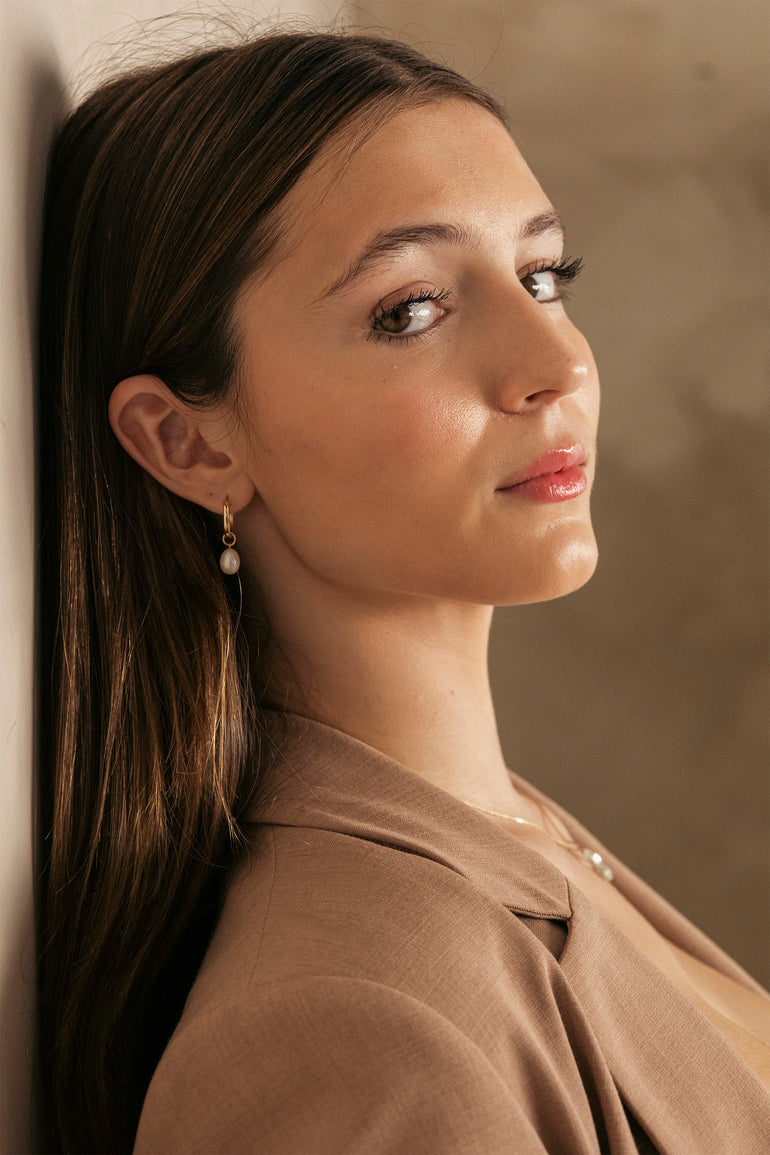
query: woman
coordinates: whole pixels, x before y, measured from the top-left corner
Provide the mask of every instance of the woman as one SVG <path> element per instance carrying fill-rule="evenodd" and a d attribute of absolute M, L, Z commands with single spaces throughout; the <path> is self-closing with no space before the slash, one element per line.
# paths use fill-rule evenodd
<path fill-rule="evenodd" d="M 279 34 L 233 49 L 212 51 L 120 79 L 97 91 L 60 129 L 51 158 L 44 253 L 41 363 L 51 414 L 49 566 L 59 565 L 47 929 L 43 969 L 43 1050 L 55 1143 L 67 1151 L 128 1150 L 143 1152 L 759 1152 L 770 1124 L 769 1005 L 760 987 L 563 812 L 505 767 L 485 673 L 491 607 L 561 597 L 589 579 L 597 556 L 589 513 L 599 395 L 592 355 L 564 312 L 563 296 L 580 263 L 563 258 L 560 221 L 508 135 L 501 109 L 475 86 L 396 42 L 328 35 Z"/>

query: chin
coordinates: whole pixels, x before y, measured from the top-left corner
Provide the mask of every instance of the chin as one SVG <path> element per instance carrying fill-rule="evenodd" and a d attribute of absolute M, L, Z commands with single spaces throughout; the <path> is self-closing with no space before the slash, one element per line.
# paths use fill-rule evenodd
<path fill-rule="evenodd" d="M 533 591 L 533 596 L 527 598 L 527 603 L 546 601 L 565 596 L 583 587 L 594 574 L 598 561 L 598 552 L 595 540 L 592 533 L 589 540 L 572 541 L 569 546 L 555 555 L 545 567 Z"/>
<path fill-rule="evenodd" d="M 518 567 L 506 579 L 501 575 L 501 585 L 508 588 L 500 589 L 489 604 L 500 606 L 524 605 L 553 600 L 567 595 L 579 589 L 587 583 L 595 572 L 598 560 L 598 552 L 595 539 L 592 532 L 584 538 L 574 539 L 555 550 L 551 550 L 539 557 L 530 558 L 527 567 Z"/>

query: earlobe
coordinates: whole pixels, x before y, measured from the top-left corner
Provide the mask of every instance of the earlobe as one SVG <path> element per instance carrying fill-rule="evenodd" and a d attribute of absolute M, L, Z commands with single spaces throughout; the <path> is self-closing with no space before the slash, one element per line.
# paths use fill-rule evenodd
<path fill-rule="evenodd" d="M 225 444 L 221 423 L 180 402 L 159 379 L 147 374 L 122 380 L 113 390 L 108 409 L 110 424 L 123 449 L 144 469 L 174 493 L 213 511 L 221 513 L 223 497 L 227 493 L 234 509 L 243 508 L 253 497 L 254 486 L 243 473 L 235 445 Z"/>

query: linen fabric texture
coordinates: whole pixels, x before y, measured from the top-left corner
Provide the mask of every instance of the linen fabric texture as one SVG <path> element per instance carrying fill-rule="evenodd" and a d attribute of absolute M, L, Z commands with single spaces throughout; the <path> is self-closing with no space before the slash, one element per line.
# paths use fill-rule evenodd
<path fill-rule="evenodd" d="M 770 1149 L 770 1095 L 751 1068 L 698 1009 L 547 860 L 489 819 L 396 762 L 340 731 L 296 715 L 274 716 L 272 761 L 260 776 L 250 852 L 234 870 L 219 924 L 182 1016 L 149 1087 L 136 1138 L 135 1155 L 560 1155 L 760 1155 Z M 514 775 L 524 792 L 549 803 L 579 844 L 597 848 L 613 868 L 618 889 L 669 940 L 739 983 L 761 990 L 753 979 L 556 804 Z"/>

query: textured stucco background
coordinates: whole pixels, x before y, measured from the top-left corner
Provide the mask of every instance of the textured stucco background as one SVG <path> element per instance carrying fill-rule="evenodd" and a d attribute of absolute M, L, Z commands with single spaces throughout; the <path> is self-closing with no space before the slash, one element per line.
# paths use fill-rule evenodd
<path fill-rule="evenodd" d="M 768 113 L 770 11 L 764 3 L 717 0 L 408 0 L 349 4 L 360 27 L 381 27 L 439 56 L 501 96 L 526 159 L 567 223 L 567 253 L 584 255 L 586 267 L 568 311 L 591 340 L 603 383 L 603 415 L 594 510 L 601 557 L 598 573 L 585 589 L 555 603 L 497 611 L 491 651 L 492 673 L 508 764 L 566 804 L 638 872 L 763 982 L 770 981 L 768 835 L 767 619 Z"/>

